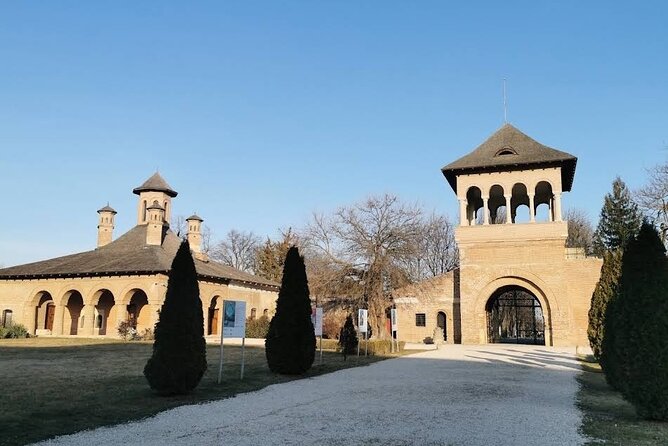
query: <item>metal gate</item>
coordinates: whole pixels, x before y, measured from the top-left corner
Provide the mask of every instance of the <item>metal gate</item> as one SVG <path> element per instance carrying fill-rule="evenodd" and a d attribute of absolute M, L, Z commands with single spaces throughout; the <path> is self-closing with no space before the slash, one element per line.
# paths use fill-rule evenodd
<path fill-rule="evenodd" d="M 491 297 L 487 307 L 488 327 L 488 339 L 490 343 L 508 343 L 545 345 L 545 321 L 540 303 L 534 295 L 522 288 L 516 287 L 507 287 L 499 290 Z"/>

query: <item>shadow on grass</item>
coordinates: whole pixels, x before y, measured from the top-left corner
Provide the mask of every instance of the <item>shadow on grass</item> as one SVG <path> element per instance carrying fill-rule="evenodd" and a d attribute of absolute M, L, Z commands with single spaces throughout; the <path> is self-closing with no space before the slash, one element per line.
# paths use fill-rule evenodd
<path fill-rule="evenodd" d="M 17 445 L 41 440 L 86 429 L 140 419 L 177 406 L 198 403 L 230 397 L 240 393 L 261 389 L 269 385 L 323 374 L 346 368 L 369 364 L 387 357 L 350 358 L 344 362 L 340 354 L 324 352 L 324 365 L 318 365 L 318 355 L 313 368 L 303 376 L 284 376 L 271 373 L 266 364 L 264 347 L 246 347 L 245 377 L 243 381 L 239 379 L 241 354 L 241 347 L 225 345 L 224 381 L 218 386 L 219 345 L 207 345 L 208 368 L 200 384 L 193 393 L 184 396 L 158 397 L 151 392 L 143 375 L 143 368 L 152 351 L 152 342 L 133 342 L 57 339 L 39 341 L 34 339 L 0 343 L 0 388 L 4 390 L 0 402 L 0 445 Z"/>

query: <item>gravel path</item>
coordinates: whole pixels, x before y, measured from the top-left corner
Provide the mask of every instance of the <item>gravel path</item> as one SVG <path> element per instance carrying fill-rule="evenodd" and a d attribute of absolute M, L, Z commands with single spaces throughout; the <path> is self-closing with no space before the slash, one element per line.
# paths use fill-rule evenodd
<path fill-rule="evenodd" d="M 363 444 L 368 445 L 577 445 L 585 441 L 578 432 L 581 416 L 575 405 L 576 377 L 580 370 L 571 350 L 529 346 L 462 346 L 456 345 L 313 378 L 280 384 L 225 400 L 200 405 L 179 407 L 143 421 L 64 436 L 41 444 L 64 445 L 117 445 L 122 444 L 163 445 L 295 445 L 300 444 L 339 445 Z"/>

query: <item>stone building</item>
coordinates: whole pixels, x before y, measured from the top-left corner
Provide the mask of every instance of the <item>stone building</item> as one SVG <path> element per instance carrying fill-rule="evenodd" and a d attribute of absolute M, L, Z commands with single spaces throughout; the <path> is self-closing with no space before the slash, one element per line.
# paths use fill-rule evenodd
<path fill-rule="evenodd" d="M 460 266 L 457 270 L 399 290 L 395 294 L 395 303 L 399 311 L 399 339 L 415 342 L 429 341 L 474 344 L 509 342 L 554 345 L 588 345 L 587 335 L 588 313 L 592 293 L 600 274 L 602 260 L 585 256 L 583 250 L 566 248 L 567 222 L 562 219 L 561 196 L 572 188 L 577 158 L 569 154 L 546 146 L 532 139 L 511 125 L 506 124 L 472 152 L 444 167 L 441 171 L 459 200 L 459 223 L 455 235 L 460 255 Z"/>
<path fill-rule="evenodd" d="M 117 336 L 117 328 L 121 322 L 128 321 L 140 332 L 154 326 L 165 297 L 169 270 L 181 240 L 169 227 L 171 212 L 171 201 L 178 194 L 156 173 L 132 192 L 138 195 L 137 225 L 114 241 L 113 234 L 116 211 L 107 205 L 99 210 L 97 248 L 89 251 L 23 265 L 0 269 L 0 324 L 21 323 L 28 329 L 29 333 L 38 335 Z M 208 259 L 202 249 L 201 218 L 194 214 L 187 219 L 187 236 L 195 261 L 203 309 L 205 335 L 216 335 L 220 333 L 222 320 L 220 308 L 223 300 L 246 300 L 248 317 L 273 314 L 278 290 L 277 284 Z"/>

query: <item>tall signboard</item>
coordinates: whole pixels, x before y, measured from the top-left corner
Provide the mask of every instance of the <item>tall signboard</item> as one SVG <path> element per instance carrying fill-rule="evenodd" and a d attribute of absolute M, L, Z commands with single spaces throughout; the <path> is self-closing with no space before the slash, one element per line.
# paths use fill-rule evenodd
<path fill-rule="evenodd" d="M 312 309 L 312 313 L 311 317 L 314 329 L 315 336 L 319 337 L 319 354 L 321 366 L 323 362 L 322 343 L 323 321 L 323 307 L 316 307 Z"/>
<path fill-rule="evenodd" d="M 358 332 L 359 334 L 357 337 L 361 339 L 361 335 L 364 334 L 365 344 L 365 356 L 368 355 L 368 338 L 367 340 L 368 332 L 368 309 L 358 309 Z M 360 350 L 360 344 L 358 341 L 358 357 Z"/>
<path fill-rule="evenodd" d="M 398 336 L 398 327 L 397 310 L 396 308 L 392 308 L 390 313 L 391 319 L 391 329 L 392 345 L 394 350 L 394 344 L 396 341 L 396 350 L 398 353 L 399 349 Z"/>
<path fill-rule="evenodd" d="M 221 330 L 220 357 L 218 379 L 218 385 L 222 380 L 224 342 L 224 338 L 242 338 L 242 345 L 241 364 L 240 379 L 243 379 L 245 362 L 245 335 L 246 313 L 246 301 L 236 301 L 226 300 L 222 302 L 223 308 L 223 329 Z"/>

